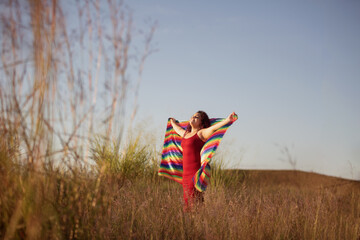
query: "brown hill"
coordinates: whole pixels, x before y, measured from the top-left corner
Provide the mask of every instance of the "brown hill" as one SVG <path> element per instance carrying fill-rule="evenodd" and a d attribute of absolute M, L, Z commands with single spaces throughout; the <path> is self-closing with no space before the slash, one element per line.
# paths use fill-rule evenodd
<path fill-rule="evenodd" d="M 292 170 L 241 170 L 238 169 L 234 170 L 227 170 L 231 174 L 241 175 L 244 183 L 249 186 L 257 186 L 261 187 L 270 186 L 292 186 L 300 188 L 314 189 L 329 188 L 340 189 L 356 187 L 360 188 L 360 181 L 356 181 L 350 180 L 329 176 L 324 175 L 316 173 Z"/>

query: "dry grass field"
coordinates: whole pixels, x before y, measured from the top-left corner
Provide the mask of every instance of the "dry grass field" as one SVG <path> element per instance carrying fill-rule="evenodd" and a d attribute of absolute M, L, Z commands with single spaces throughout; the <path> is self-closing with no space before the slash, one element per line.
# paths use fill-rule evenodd
<path fill-rule="evenodd" d="M 309 172 L 290 170 L 228 170 L 234 174 L 238 175 L 240 174 L 244 175 L 244 181 L 250 186 L 259 186 L 264 187 L 272 185 L 272 186 L 285 187 L 296 187 L 300 189 L 311 189 L 315 190 L 324 188 L 325 189 L 331 188 L 337 191 L 347 191 L 351 188 L 355 186 L 360 186 L 358 181 L 353 181 L 345 179 Z"/>
<path fill-rule="evenodd" d="M 114 172 L 105 167 L 98 171 L 91 172 L 75 168 L 70 171 L 64 171 L 49 166 L 44 173 L 18 167 L 8 160 L 2 151 L 0 178 L 1 182 L 0 213 L 0 237 L 6 239 L 358 239 L 360 235 L 360 183 L 316 174 L 294 171 L 225 170 L 215 169 L 211 185 L 205 193 L 205 203 L 194 208 L 192 212 L 184 212 L 182 206 L 182 192 L 181 185 L 156 175 L 156 168 L 148 160 L 137 166 L 138 171 Z"/>

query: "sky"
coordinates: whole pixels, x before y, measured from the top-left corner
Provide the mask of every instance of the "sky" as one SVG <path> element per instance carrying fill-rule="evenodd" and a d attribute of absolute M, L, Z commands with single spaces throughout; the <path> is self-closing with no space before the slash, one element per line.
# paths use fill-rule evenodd
<path fill-rule="evenodd" d="M 144 19 L 149 18 L 158 23 L 152 43 L 156 51 L 146 61 L 139 94 L 139 109 L 136 121 L 148 121 L 149 128 L 154 129 L 162 142 L 168 117 L 173 117 L 179 120 L 187 120 L 198 110 L 205 110 L 210 117 L 227 117 L 233 110 L 240 118 L 228 131 L 218 149 L 225 154 L 225 161 L 229 167 L 244 169 L 295 169 L 315 172 L 328 175 L 360 180 L 360 1 L 193 1 L 138 0 L 126 2 L 134 12 L 134 16 L 137 27 L 146 27 Z M 289 162 L 290 157 L 295 164 Z"/>

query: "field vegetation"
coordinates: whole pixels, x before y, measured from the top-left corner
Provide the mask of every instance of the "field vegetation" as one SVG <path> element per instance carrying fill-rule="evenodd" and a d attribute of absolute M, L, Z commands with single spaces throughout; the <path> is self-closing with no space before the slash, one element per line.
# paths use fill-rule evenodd
<path fill-rule="evenodd" d="M 136 141 L 131 144 L 126 155 L 120 156 L 114 165 L 114 152 L 96 151 L 96 158 L 101 157 L 101 162 L 91 171 L 76 167 L 66 170 L 48 165 L 39 172 L 20 166 L 12 161 L 11 150 L 5 148 L 3 142 L 1 152 L 1 187 L 0 210 L 1 214 L 0 231 L 1 237 L 7 239 L 167 239 L 358 239 L 360 222 L 360 183 L 315 174 L 292 171 L 259 171 L 225 170 L 215 166 L 211 185 L 205 193 L 205 202 L 190 212 L 184 212 L 182 206 L 182 189 L 180 184 L 158 177 L 156 173 L 159 154 L 148 150 L 149 145 L 141 146 Z"/>
<path fill-rule="evenodd" d="M 32 0 L 24 1 L 10 0 L 1 2 L 0 122 L 0 239 L 360 239 L 360 186 L 359 182 L 294 171 L 249 171 L 224 169 L 225 155 L 218 154 L 213 161 L 211 185 L 205 193 L 205 202 L 189 212 L 183 212 L 181 185 L 156 175 L 160 159 L 159 149 L 152 140 L 141 137 L 124 123 L 133 121 L 137 111 L 137 97 L 145 60 L 153 50 L 150 43 L 156 27 L 150 22 L 148 31 L 135 31 L 131 13 L 121 1 L 110 0 L 105 2 L 96 0 L 76 1 L 72 6 L 64 6 L 66 1 L 46 0 Z"/>

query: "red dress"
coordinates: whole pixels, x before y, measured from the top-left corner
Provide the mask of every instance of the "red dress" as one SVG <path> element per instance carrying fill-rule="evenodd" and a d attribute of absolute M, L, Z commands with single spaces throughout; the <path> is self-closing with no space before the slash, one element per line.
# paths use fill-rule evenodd
<path fill-rule="evenodd" d="M 182 181 L 185 206 L 187 207 L 193 200 L 198 198 L 201 199 L 202 197 L 201 192 L 197 191 L 194 186 L 192 179 L 197 171 L 201 168 L 201 161 L 200 152 L 202 148 L 205 143 L 200 139 L 197 133 L 195 135 L 189 138 L 183 138 L 181 144 L 183 151 L 183 179 Z"/>

